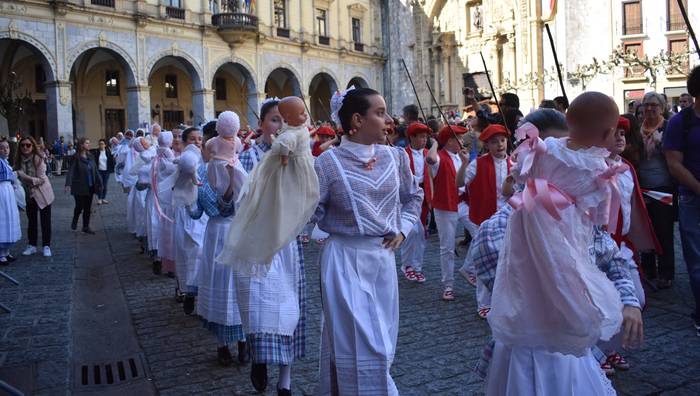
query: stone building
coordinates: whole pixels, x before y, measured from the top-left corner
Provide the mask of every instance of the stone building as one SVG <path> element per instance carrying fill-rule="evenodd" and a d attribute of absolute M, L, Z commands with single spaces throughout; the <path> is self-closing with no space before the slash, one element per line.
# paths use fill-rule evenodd
<path fill-rule="evenodd" d="M 564 77 L 567 94 L 571 99 L 586 88 L 607 92 L 615 98 L 621 108 L 631 99 L 639 98 L 644 92 L 653 89 L 666 93 L 673 101 L 684 90 L 685 76 L 677 72 L 655 71 L 656 80 L 641 68 L 627 69 L 620 67 L 594 72 L 594 57 L 598 62 L 607 61 L 616 47 L 653 57 L 661 52 L 682 53 L 688 50 L 688 36 L 674 0 L 417 0 L 410 3 L 411 23 L 403 26 L 401 34 L 391 36 L 392 42 L 396 37 L 404 43 L 394 45 L 402 47 L 415 81 L 421 103 L 426 112 L 436 113 L 424 81 L 430 82 L 441 105 L 448 110 L 462 110 L 464 105 L 463 86 L 474 87 L 486 95 L 489 91 L 480 54 L 483 56 L 497 91 L 517 92 L 520 97 L 523 112 L 537 107 L 541 100 L 561 95 L 552 51 L 545 29 L 545 23 L 550 25 Z M 700 30 L 700 1 L 685 1 L 692 22 Z M 406 102 L 395 103 L 395 107 L 414 101 L 412 95 L 401 98 Z M 397 59 L 392 64 L 394 78 L 399 75 Z M 697 63 L 697 57 L 693 55 L 684 69 Z"/>
<path fill-rule="evenodd" d="M 386 58 L 385 39 L 389 2 L 376 0 L 97 0 L 2 0 L 0 4 L 0 80 L 5 81 L 12 70 L 18 75 L 33 102 L 18 130 L 51 141 L 58 135 L 96 139 L 113 135 L 117 131 L 157 122 L 169 129 L 181 123 L 200 124 L 224 110 L 233 110 L 241 115 L 243 125 L 255 125 L 260 102 L 267 96 L 303 95 L 314 119 L 328 119 L 329 99 L 332 93 L 349 85 L 374 87 L 386 92 L 384 74 Z M 8 134 L 6 121 L 0 117 L 0 135 Z"/>

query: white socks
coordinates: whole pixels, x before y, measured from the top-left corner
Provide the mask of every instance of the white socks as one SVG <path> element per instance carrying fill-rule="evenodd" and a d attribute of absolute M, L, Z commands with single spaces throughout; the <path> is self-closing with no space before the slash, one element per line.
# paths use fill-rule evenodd
<path fill-rule="evenodd" d="M 284 389 L 291 390 L 291 364 L 289 365 L 279 365 L 279 380 L 278 384 L 279 388 Z"/>

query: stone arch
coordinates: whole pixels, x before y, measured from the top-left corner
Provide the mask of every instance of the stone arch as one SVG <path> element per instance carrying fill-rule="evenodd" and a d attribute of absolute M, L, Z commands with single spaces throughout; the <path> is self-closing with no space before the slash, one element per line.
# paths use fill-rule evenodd
<path fill-rule="evenodd" d="M 307 92 L 310 96 L 310 91 L 311 85 L 314 79 L 319 75 L 324 74 L 328 76 L 335 84 L 338 88 L 338 82 L 343 80 L 338 78 L 337 74 L 331 70 L 325 67 L 319 67 L 310 73 L 306 73 L 306 76 L 312 76 L 306 83 L 307 88 Z"/>
<path fill-rule="evenodd" d="M 194 57 L 183 51 L 176 48 L 169 48 L 169 49 L 161 51 L 150 58 L 146 64 L 146 69 L 147 73 L 145 77 L 147 81 L 152 74 L 158 62 L 165 58 L 172 57 L 178 59 L 190 74 L 193 80 L 193 86 L 194 90 L 202 90 L 204 86 L 203 81 L 204 74 L 202 68 Z"/>
<path fill-rule="evenodd" d="M 58 71 L 55 58 L 48 48 L 41 42 L 32 36 L 25 33 L 14 30 L 10 30 L 6 31 L 0 31 L 0 39 L 4 39 L 17 40 L 25 43 L 34 48 L 42 57 L 45 63 L 44 65 L 47 72 L 47 80 L 52 81 L 56 80 L 58 76 Z"/>
<path fill-rule="evenodd" d="M 232 61 L 228 58 L 230 60 L 219 64 L 217 68 L 213 69 L 211 86 L 214 91 L 214 111 L 217 112 L 217 106 L 221 111 L 230 109 L 236 111 L 241 117 L 241 127 L 251 123 L 258 118 L 256 109 L 258 105 L 257 85 L 252 73 L 251 69 L 240 63 Z M 246 93 L 244 98 L 234 96 L 227 93 L 223 99 L 219 99 L 221 97 L 217 91 L 217 80 L 222 73 L 225 73 L 234 78 L 234 82 L 224 78 L 224 87 L 228 92 L 228 87 L 232 86 L 239 89 L 245 88 Z M 236 77 L 242 77 L 242 81 L 237 81 Z"/>
<path fill-rule="evenodd" d="M 131 56 L 121 47 L 111 42 L 102 40 L 94 40 L 92 41 L 84 42 L 70 50 L 68 59 L 67 59 L 65 72 L 66 74 L 65 78 L 68 79 L 75 63 L 83 54 L 92 49 L 102 49 L 107 50 L 112 53 L 115 57 L 122 65 L 127 73 L 127 83 L 129 86 L 133 86 L 137 84 L 137 69 L 136 64 Z"/>
<path fill-rule="evenodd" d="M 232 63 L 237 64 L 244 68 L 250 76 L 257 88 L 258 85 L 255 69 L 245 60 L 239 57 L 231 56 L 226 56 L 218 58 L 215 62 L 213 62 L 208 70 L 214 72 L 209 74 L 212 78 L 218 69 L 222 66 L 227 63 Z"/>
<path fill-rule="evenodd" d="M 346 86 L 346 89 L 350 87 L 351 86 L 355 86 L 355 88 L 369 88 L 369 84 L 365 78 L 358 75 L 356 75 L 350 79 Z"/>
<path fill-rule="evenodd" d="M 266 96 L 270 97 L 272 96 L 276 96 L 280 97 L 289 95 L 302 96 L 302 92 L 300 82 L 301 80 L 292 67 L 280 66 L 278 67 L 274 67 L 267 75 L 264 88 Z M 282 77 L 289 81 L 289 87 L 285 81 L 282 85 L 278 84 L 276 80 Z M 271 82 L 275 84 L 275 87 L 271 86 Z"/>
<path fill-rule="evenodd" d="M 336 80 L 329 74 L 325 72 L 319 72 L 314 76 L 309 84 L 308 95 L 312 120 L 319 120 L 330 121 L 330 100 L 333 94 L 338 90 L 338 86 Z"/>

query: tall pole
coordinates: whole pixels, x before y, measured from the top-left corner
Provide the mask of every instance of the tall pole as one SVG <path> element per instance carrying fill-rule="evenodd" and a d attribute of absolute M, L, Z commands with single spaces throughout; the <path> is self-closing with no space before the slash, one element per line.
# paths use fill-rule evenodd
<path fill-rule="evenodd" d="M 423 115 L 423 118 L 424 122 L 427 122 L 427 118 L 425 114 L 419 98 L 413 81 L 411 75 L 403 58 L 401 58 L 401 61 L 403 65 L 411 85 L 419 107 L 422 115 Z"/>
<path fill-rule="evenodd" d="M 553 38 L 549 25 L 545 23 L 545 28 L 548 36 L 555 63 L 559 81 L 562 94 L 568 104 L 568 98 L 566 94 L 562 73 L 556 50 L 555 44 Z"/>

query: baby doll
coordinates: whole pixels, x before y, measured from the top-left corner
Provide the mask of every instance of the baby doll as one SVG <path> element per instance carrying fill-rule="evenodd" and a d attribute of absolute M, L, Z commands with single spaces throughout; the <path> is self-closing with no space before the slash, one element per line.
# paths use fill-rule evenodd
<path fill-rule="evenodd" d="M 229 170 L 233 167 L 238 159 L 238 155 L 242 148 L 242 144 L 237 135 L 240 128 L 240 121 L 238 115 L 231 111 L 225 111 L 218 116 L 216 127 L 219 136 L 210 139 L 206 144 L 206 149 L 209 154 L 210 161 L 207 170 L 209 179 L 217 195 L 223 196 L 229 188 L 230 182 L 230 174 Z"/>
<path fill-rule="evenodd" d="M 286 97 L 279 102 L 278 109 L 286 124 L 273 142 L 270 150 L 252 171 L 248 180 L 249 185 L 246 194 L 239 198 L 240 205 L 230 230 L 224 250 L 217 260 L 222 263 L 243 266 L 242 270 L 250 274 L 263 274 L 267 273 L 272 257 L 298 235 L 311 217 L 319 201 L 319 186 L 310 145 L 310 135 L 305 123 L 308 119 L 302 99 L 295 97 Z"/>

